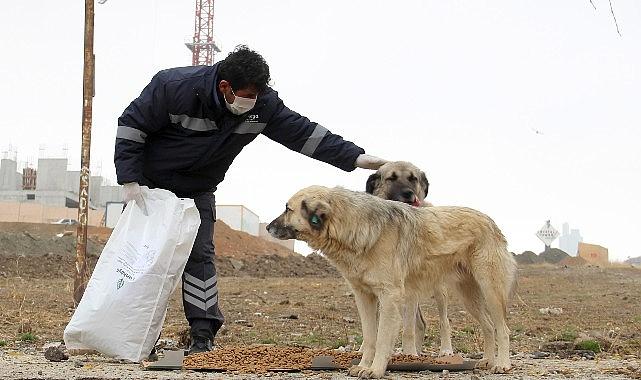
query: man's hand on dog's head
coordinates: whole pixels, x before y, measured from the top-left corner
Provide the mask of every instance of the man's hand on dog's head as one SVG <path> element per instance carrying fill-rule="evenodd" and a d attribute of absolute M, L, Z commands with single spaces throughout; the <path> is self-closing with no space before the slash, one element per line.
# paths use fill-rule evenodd
<path fill-rule="evenodd" d="M 377 170 L 381 166 L 388 162 L 387 160 L 377 157 L 366 154 L 362 154 L 357 157 L 355 163 L 355 167 L 366 169 Z"/>

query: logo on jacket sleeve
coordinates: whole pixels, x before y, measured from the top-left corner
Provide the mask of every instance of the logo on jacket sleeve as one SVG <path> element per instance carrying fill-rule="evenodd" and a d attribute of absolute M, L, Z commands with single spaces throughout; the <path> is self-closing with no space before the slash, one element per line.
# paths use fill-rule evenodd
<path fill-rule="evenodd" d="M 257 114 L 251 114 L 246 117 L 245 122 L 251 123 L 255 123 L 259 121 L 259 115 Z"/>

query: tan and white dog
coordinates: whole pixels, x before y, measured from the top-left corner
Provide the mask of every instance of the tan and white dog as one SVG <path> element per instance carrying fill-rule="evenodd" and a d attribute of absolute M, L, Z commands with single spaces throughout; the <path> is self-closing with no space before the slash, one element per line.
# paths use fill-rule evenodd
<path fill-rule="evenodd" d="M 366 182 L 366 192 L 383 199 L 398 201 L 417 207 L 428 207 L 433 205 L 425 200 L 429 191 L 429 182 L 425 173 L 414 164 L 404 161 L 395 161 L 385 163 L 374 173 L 369 176 Z M 426 329 L 425 320 L 416 299 L 408 298 L 405 302 L 403 317 L 402 342 L 402 350 L 403 354 L 416 355 L 421 353 Z M 453 353 L 451 338 L 451 328 L 447 314 L 448 302 L 447 292 L 445 284 L 435 284 L 433 295 L 436 302 L 439 315 L 440 341 L 439 355 L 449 355 Z"/>
<path fill-rule="evenodd" d="M 306 242 L 314 249 L 320 250 L 338 269 L 353 289 L 363 329 L 363 355 L 360 364 L 349 369 L 350 375 L 366 378 L 381 378 L 384 374 L 401 326 L 403 302 L 408 297 L 419 298 L 449 279 L 455 286 L 468 312 L 480 323 L 484 338 L 484 356 L 479 365 L 502 373 L 510 369 L 509 346 L 509 330 L 506 322 L 509 297 L 515 281 L 516 263 L 507 249 L 506 240 L 494 222 L 484 214 L 468 208 L 458 207 L 414 207 L 398 202 L 385 200 L 366 194 L 339 188 L 312 186 L 295 193 L 288 201 L 284 212 L 266 227 L 271 235 L 280 239 L 298 239 Z M 377 304 L 381 308 L 377 323 Z"/>

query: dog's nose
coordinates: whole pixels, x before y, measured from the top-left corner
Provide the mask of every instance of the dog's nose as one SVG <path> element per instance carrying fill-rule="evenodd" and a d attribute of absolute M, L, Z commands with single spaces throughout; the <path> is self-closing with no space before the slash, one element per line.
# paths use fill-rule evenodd
<path fill-rule="evenodd" d="M 405 200 L 413 200 L 414 195 L 413 191 L 409 190 L 406 190 L 402 192 L 401 195 Z"/>

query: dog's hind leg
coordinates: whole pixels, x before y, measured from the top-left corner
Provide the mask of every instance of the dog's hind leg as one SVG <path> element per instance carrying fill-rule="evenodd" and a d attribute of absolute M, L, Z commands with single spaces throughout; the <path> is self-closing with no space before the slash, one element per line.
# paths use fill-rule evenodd
<path fill-rule="evenodd" d="M 364 291 L 356 287 L 352 287 L 354 292 L 357 307 L 361 321 L 363 340 L 361 347 L 363 354 L 361 360 L 358 365 L 351 367 L 348 372 L 352 376 L 357 376 L 362 370 L 371 366 L 374 359 L 377 341 L 377 301 L 374 294 Z"/>
<path fill-rule="evenodd" d="M 424 335 L 425 326 L 416 298 L 408 295 L 404 300 L 403 315 L 402 350 L 403 354 L 412 355 L 417 355 L 422 349 L 422 342 Z M 420 322 L 423 322 L 421 331 Z"/>
<path fill-rule="evenodd" d="M 437 306 L 439 314 L 440 342 L 440 348 L 439 353 L 441 356 L 454 354 L 453 353 L 451 338 L 451 328 L 448 316 L 448 295 L 445 286 L 441 285 L 434 290 L 434 296 Z"/>
<path fill-rule="evenodd" d="M 495 342 L 495 332 L 492 320 L 483 302 L 483 295 L 477 282 L 467 274 L 456 282 L 456 288 L 467 311 L 471 314 L 473 318 L 479 322 L 483 336 L 484 344 L 483 358 L 477 363 L 477 367 L 482 368 L 491 368 L 494 366 L 496 349 Z"/>
<path fill-rule="evenodd" d="M 414 337 L 416 349 L 418 354 L 421 354 L 422 351 L 426 328 L 426 323 L 420 308 L 418 301 L 416 304 L 415 332 L 415 336 Z"/>
<path fill-rule="evenodd" d="M 504 373 L 510 370 L 511 366 L 509 355 L 509 329 L 506 322 L 507 306 L 507 292 L 499 286 L 501 280 L 495 277 L 491 278 L 485 278 L 479 279 L 479 283 L 486 302 L 488 313 L 492 320 L 495 330 L 495 334 L 496 344 L 498 348 L 497 358 L 494 364 L 491 368 L 492 372 L 497 373 Z"/>

